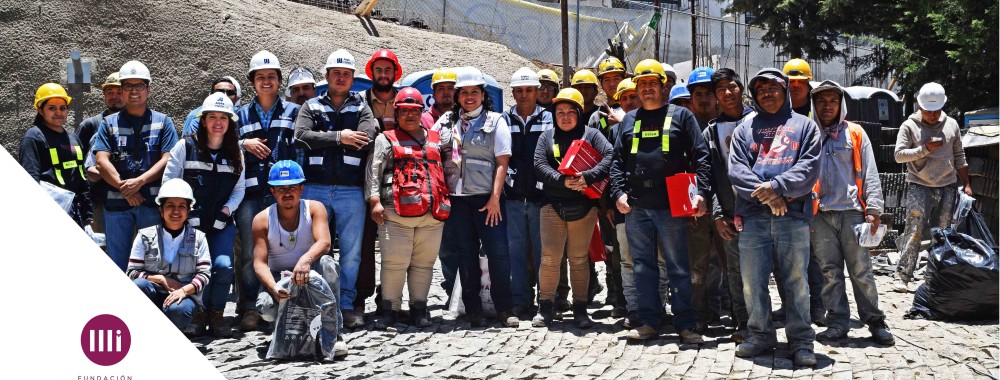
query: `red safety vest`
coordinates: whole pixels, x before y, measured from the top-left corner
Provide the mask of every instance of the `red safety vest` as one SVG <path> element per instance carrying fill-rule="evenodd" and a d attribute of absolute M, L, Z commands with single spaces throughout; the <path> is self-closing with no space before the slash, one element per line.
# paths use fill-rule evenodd
<path fill-rule="evenodd" d="M 847 127 L 848 137 L 852 144 L 853 156 L 853 164 L 855 175 L 855 180 L 858 191 L 858 199 L 863 211 L 867 208 L 864 199 L 864 181 L 865 173 L 862 172 L 862 165 L 863 161 L 861 155 L 861 150 L 863 142 L 863 136 L 864 130 L 860 125 L 852 123 L 847 123 Z M 819 193 L 821 189 L 821 185 L 819 179 L 812 188 L 813 202 L 813 209 L 815 215 L 819 210 L 820 200 Z"/>
<path fill-rule="evenodd" d="M 426 145 L 422 145 L 410 135 L 398 129 L 383 132 L 391 143 L 393 148 L 392 188 L 394 207 L 398 215 L 405 217 L 416 217 L 424 215 L 429 211 L 435 219 L 444 221 L 449 217 L 451 207 L 441 159 L 439 144 L 439 132 L 427 129 Z"/>

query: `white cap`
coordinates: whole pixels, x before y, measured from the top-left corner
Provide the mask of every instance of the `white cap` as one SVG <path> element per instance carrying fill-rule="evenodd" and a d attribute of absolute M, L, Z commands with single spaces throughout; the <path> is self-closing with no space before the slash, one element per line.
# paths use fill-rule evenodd
<path fill-rule="evenodd" d="M 249 80 L 254 81 L 252 76 L 255 71 L 266 69 L 274 69 L 280 71 L 281 70 L 278 58 L 273 54 L 265 50 L 262 50 L 254 55 L 251 59 L 249 69 L 247 75 Z"/>
<path fill-rule="evenodd" d="M 327 71 L 332 68 L 345 68 L 356 72 L 356 62 L 353 56 L 346 49 L 339 49 L 328 56 L 324 70 Z"/>
<path fill-rule="evenodd" d="M 943 108 L 947 100 L 945 90 L 942 85 L 934 82 L 930 82 L 922 86 L 917 96 L 917 102 L 921 109 L 928 111 L 937 111 Z"/>
<path fill-rule="evenodd" d="M 234 121 L 238 121 L 236 113 L 233 110 L 233 102 L 223 93 L 219 92 L 215 92 L 206 97 L 203 103 L 202 108 L 196 117 L 200 117 L 209 112 L 220 112 L 228 114 Z"/>
<path fill-rule="evenodd" d="M 483 73 L 479 69 L 470 66 L 455 68 L 457 79 L 455 86 L 456 88 L 485 85 L 486 83 Z"/>
<path fill-rule="evenodd" d="M 672 65 L 665 63 L 661 62 L 661 65 L 666 76 L 667 76 L 676 80 L 677 76 L 675 70 Z"/>
<path fill-rule="evenodd" d="M 539 87 L 540 83 L 538 75 L 532 70 L 526 67 L 521 67 L 512 75 L 510 85 L 512 87 L 519 87 L 524 86 Z"/>
<path fill-rule="evenodd" d="M 126 62 L 120 69 L 119 74 L 119 81 L 123 82 L 127 79 L 141 79 L 147 81 L 148 84 L 151 80 L 149 69 L 141 62 L 134 60 Z"/>

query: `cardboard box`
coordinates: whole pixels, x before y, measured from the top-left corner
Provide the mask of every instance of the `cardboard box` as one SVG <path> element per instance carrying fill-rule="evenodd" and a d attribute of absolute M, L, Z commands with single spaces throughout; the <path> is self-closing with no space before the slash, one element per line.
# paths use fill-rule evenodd
<path fill-rule="evenodd" d="M 573 175 L 593 168 L 598 165 L 603 158 L 597 151 L 584 140 L 574 140 L 566 152 L 558 169 L 559 172 L 566 175 Z M 609 184 L 609 178 L 605 179 L 589 186 L 584 190 L 584 194 L 591 199 L 599 199 Z"/>
<path fill-rule="evenodd" d="M 666 183 L 671 213 L 673 217 L 687 217 L 694 216 L 697 212 L 695 199 L 698 194 L 697 182 L 695 174 L 685 173 L 680 173 L 666 178 Z"/>

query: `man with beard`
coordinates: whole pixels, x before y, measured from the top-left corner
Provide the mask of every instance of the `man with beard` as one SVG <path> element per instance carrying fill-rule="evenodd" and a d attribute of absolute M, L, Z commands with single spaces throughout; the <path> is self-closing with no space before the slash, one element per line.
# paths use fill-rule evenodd
<path fill-rule="evenodd" d="M 292 70 L 289 76 L 286 92 L 286 96 L 288 100 L 300 106 L 305 103 L 308 99 L 315 97 L 315 88 L 316 82 L 313 73 L 307 68 L 303 67 L 299 67 Z"/>
<path fill-rule="evenodd" d="M 455 83 L 457 79 L 457 75 L 453 70 L 445 68 L 438 68 L 432 75 L 432 81 L 431 85 L 432 91 L 433 105 L 425 110 L 421 116 L 421 126 L 427 129 L 431 128 L 443 114 L 451 110 L 454 105 Z"/>
<path fill-rule="evenodd" d="M 100 113 L 84 120 L 78 128 L 76 132 L 84 152 L 87 152 L 88 158 L 85 164 L 88 174 L 88 178 L 91 182 L 90 193 L 90 199 L 93 204 L 93 222 L 91 226 L 95 232 L 104 232 L 103 214 L 104 198 L 107 192 L 107 185 L 100 177 L 93 154 L 90 151 L 92 140 L 102 120 L 108 115 L 119 112 L 124 106 L 124 98 L 118 72 L 109 74 L 101 86 L 106 109 Z"/>

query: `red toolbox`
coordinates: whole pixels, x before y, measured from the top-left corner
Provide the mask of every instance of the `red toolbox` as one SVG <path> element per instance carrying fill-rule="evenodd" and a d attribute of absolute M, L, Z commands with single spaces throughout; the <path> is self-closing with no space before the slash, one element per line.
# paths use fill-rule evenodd
<path fill-rule="evenodd" d="M 568 149 L 558 169 L 559 173 L 572 176 L 593 168 L 604 158 L 604 157 L 584 140 L 574 140 Z M 584 194 L 591 199 L 599 199 L 609 184 L 609 178 L 605 179 L 589 186 L 584 190 Z"/>

